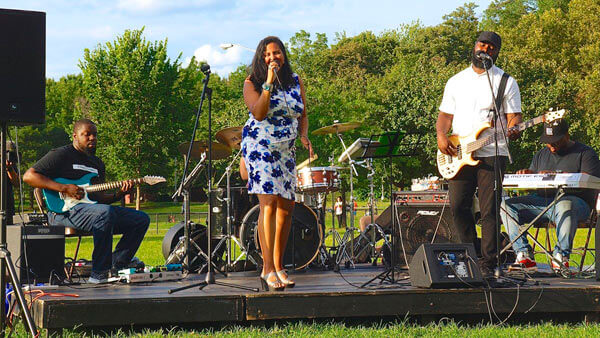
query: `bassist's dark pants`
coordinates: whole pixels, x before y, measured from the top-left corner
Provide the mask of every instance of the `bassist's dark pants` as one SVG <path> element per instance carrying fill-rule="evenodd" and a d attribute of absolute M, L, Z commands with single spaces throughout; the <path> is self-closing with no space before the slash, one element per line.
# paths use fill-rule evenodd
<path fill-rule="evenodd" d="M 449 196 L 454 225 L 455 229 L 459 232 L 459 237 L 463 243 L 475 243 L 477 237 L 472 209 L 473 203 L 473 198 L 476 188 L 478 188 L 478 196 L 481 215 L 481 253 L 483 258 L 481 264 L 490 269 L 496 265 L 496 256 L 497 250 L 496 239 L 497 233 L 495 221 L 496 211 L 494 200 L 494 157 L 474 158 L 482 161 L 478 166 L 464 166 L 460 171 L 453 179 L 449 180 Z M 500 155 L 499 160 L 501 173 L 499 178 L 502 178 L 505 170 L 507 157 Z M 502 189 L 501 184 L 499 187 L 501 196 Z"/>

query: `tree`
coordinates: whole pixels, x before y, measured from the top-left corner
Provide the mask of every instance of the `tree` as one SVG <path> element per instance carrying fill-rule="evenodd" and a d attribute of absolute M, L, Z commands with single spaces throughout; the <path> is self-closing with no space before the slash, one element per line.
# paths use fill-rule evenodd
<path fill-rule="evenodd" d="M 86 96 L 89 102 L 89 115 L 98 124 L 100 145 L 98 151 L 101 158 L 107 163 L 107 176 L 119 179 L 123 179 L 151 174 L 169 176 L 173 169 L 168 157 L 176 152 L 177 143 L 173 136 L 181 133 L 182 109 L 190 109 L 186 102 L 181 105 L 179 98 L 186 95 L 191 89 L 185 87 L 194 81 L 187 81 L 179 76 L 180 68 L 179 57 L 172 62 L 167 55 L 167 40 L 149 43 L 143 36 L 142 30 L 127 30 L 115 40 L 104 45 L 99 45 L 93 50 L 86 49 L 80 65 L 83 75 Z M 139 209 L 139 186 L 136 205 Z"/>

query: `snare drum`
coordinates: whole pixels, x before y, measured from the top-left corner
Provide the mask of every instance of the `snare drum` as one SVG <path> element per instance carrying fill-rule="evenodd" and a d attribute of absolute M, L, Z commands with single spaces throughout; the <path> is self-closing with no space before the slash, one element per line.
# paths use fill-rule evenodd
<path fill-rule="evenodd" d="M 298 182 L 298 190 L 304 193 L 310 193 L 333 192 L 339 190 L 340 182 L 339 175 L 336 168 L 332 167 L 305 167 L 307 168 L 300 169 L 297 174 Z"/>

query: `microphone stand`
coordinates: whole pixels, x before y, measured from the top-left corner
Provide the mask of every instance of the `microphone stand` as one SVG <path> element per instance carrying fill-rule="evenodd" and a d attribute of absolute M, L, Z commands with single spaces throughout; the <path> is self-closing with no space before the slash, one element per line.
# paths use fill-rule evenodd
<path fill-rule="evenodd" d="M 505 128 L 502 119 L 499 118 L 499 107 L 496 101 L 496 96 L 494 93 L 493 87 L 489 73 L 489 71 L 494 65 L 493 59 L 484 53 L 479 53 L 480 56 L 484 55 L 487 57 L 481 57 L 491 93 L 494 107 L 493 111 L 494 131 L 494 144 L 495 148 L 494 165 L 494 194 L 495 216 L 496 244 L 496 251 L 497 265 L 493 275 L 497 278 L 501 278 L 503 274 L 501 266 L 500 253 L 500 237 L 501 233 L 500 228 L 500 208 L 501 190 L 502 186 L 500 174 L 499 152 L 497 126 L 500 123 L 500 129 L 505 140 L 506 147 L 510 164 L 512 160 L 508 146 L 508 141 L 505 132 Z"/>
<path fill-rule="evenodd" d="M 212 89 L 208 87 L 211 72 L 210 67 L 206 64 L 201 67 L 201 71 L 205 74 L 204 82 L 200 105 L 196 115 L 196 119 L 186 161 L 183 178 L 185 178 L 185 171 L 186 171 L 198 124 L 200 114 L 205 97 L 208 97 L 208 160 L 207 173 L 208 197 L 207 238 L 207 262 L 208 266 L 205 281 L 177 288 L 171 289 L 167 292 L 170 294 L 197 286 L 201 290 L 208 285 L 213 284 L 257 292 L 260 291 L 256 288 L 215 281 L 212 259 L 212 240 L 211 236 L 212 222 L 212 202 L 210 197 L 212 189 L 212 104 Z M 189 250 L 189 225 L 186 223 L 184 231 L 187 233 L 185 246 L 186 250 L 186 264 L 188 263 L 190 254 Z"/>

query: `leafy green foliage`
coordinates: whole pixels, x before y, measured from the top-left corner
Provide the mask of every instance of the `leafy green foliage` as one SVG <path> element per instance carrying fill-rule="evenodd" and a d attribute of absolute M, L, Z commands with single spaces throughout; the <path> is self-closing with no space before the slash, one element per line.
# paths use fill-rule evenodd
<path fill-rule="evenodd" d="M 310 132 L 335 122 L 362 122 L 362 127 L 341 134 L 346 146 L 358 138 L 398 129 L 422 135 L 415 155 L 394 160 L 393 180 L 400 186 L 407 187 L 411 178 L 437 173 L 434 161 L 436 146 L 434 126 L 445 83 L 452 75 L 469 66 L 472 47 L 479 31 L 485 29 L 496 30 L 504 40 L 497 64 L 514 77 L 520 86 L 524 119 L 535 117 L 554 107 L 567 109 L 573 137 L 600 150 L 600 122 L 598 118 L 600 89 L 600 17 L 589 14 L 600 12 L 600 1 L 593 0 L 494 0 L 479 19 L 475 13 L 476 5 L 469 3 L 444 16 L 440 25 L 425 27 L 417 22 L 377 34 L 368 31 L 349 38 L 344 32 L 336 34 L 331 44 L 325 34 L 311 34 L 301 29 L 287 42 L 288 56 L 292 67 L 305 82 Z M 168 190 L 174 186 L 184 164 L 176 146 L 189 140 L 199 104 L 205 76 L 200 70 L 203 61 L 193 59 L 185 69 L 179 61 L 167 58 L 167 41 L 148 42 L 143 37 L 143 30 L 126 31 L 114 41 L 85 51 L 81 62 L 82 74 L 47 82 L 47 125 L 25 127 L 20 137 L 37 146 L 24 148 L 24 162 L 30 164 L 51 148 L 68 142 L 73 120 L 84 116 L 98 121 L 101 139 L 99 154 L 106 161 L 111 177 L 121 178 L 143 174 L 157 174 L 169 177 Z M 226 78 L 213 74 L 209 82 L 212 92 L 212 133 L 227 127 L 243 125 L 249 115 L 242 96 L 243 82 L 247 75 L 246 66 L 241 66 Z M 527 166 L 534 151 L 541 147 L 538 141 L 539 128 L 530 128 L 512 145 L 514 162 L 509 171 Z M 328 165 L 342 153 L 343 148 L 336 135 L 310 136 L 319 158 L 313 165 Z M 389 183 L 387 160 L 375 160 L 375 184 Z M 196 139 L 208 139 L 208 106 L 205 100 Z M 366 170 L 359 168 L 360 179 L 355 179 L 359 197 L 367 194 Z M 222 173 L 229 160 L 214 162 L 218 176 Z M 307 152 L 299 145 L 297 154 L 299 162 L 308 157 Z M 349 179 L 348 171 L 343 171 L 345 189 Z M 197 184 L 205 185 L 205 176 Z"/>

